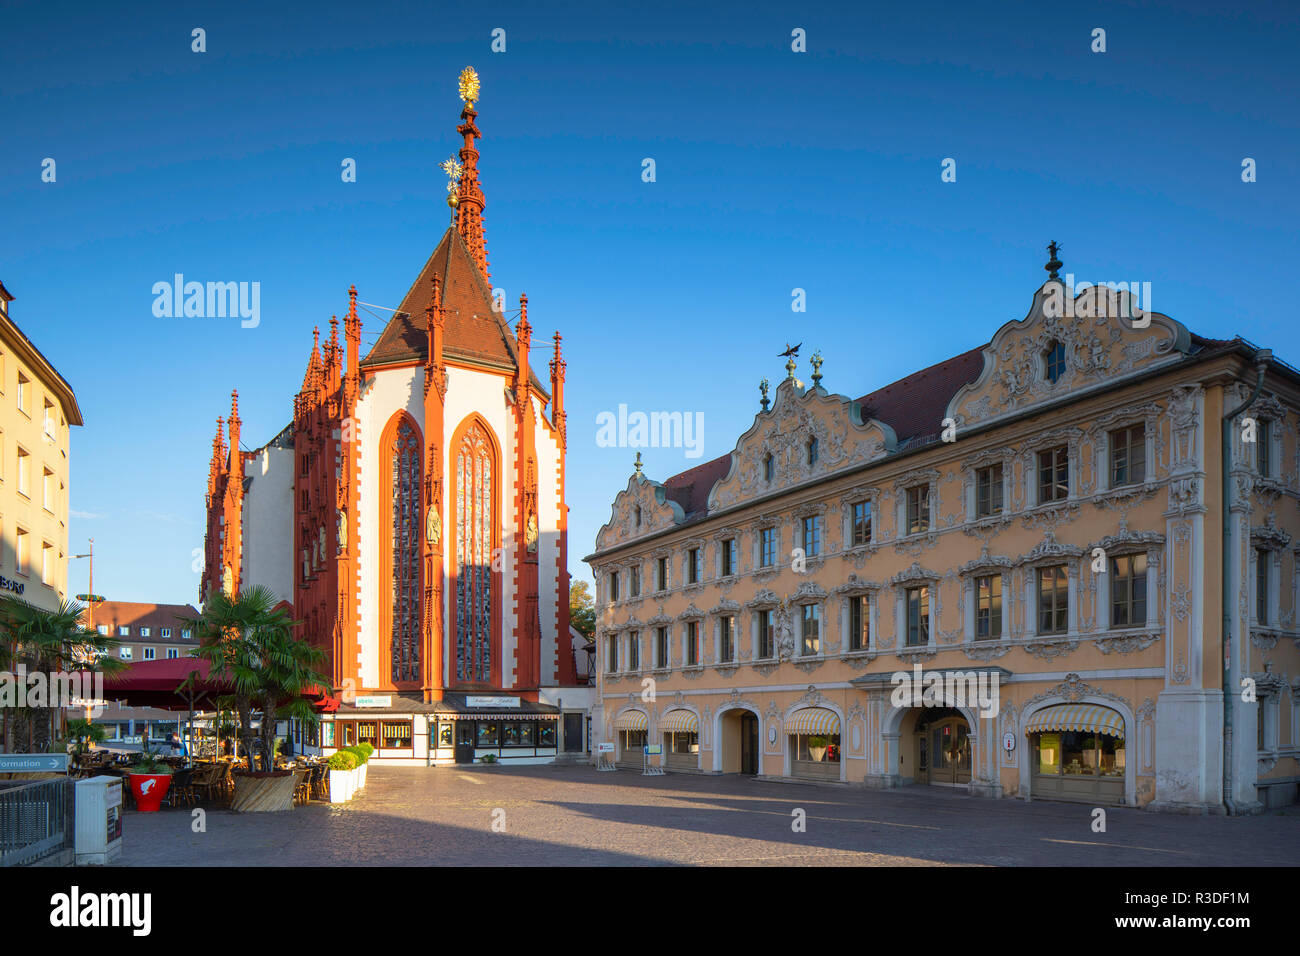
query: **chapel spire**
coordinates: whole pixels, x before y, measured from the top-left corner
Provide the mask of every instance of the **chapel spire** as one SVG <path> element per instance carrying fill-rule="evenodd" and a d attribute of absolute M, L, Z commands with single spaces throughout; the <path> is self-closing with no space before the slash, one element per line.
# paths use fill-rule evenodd
<path fill-rule="evenodd" d="M 475 122 L 477 114 L 474 106 L 479 94 L 479 77 L 472 67 L 466 67 L 459 76 L 459 92 L 464 104 L 461 115 L 462 123 L 456 128 L 463 138 L 463 146 L 459 152 L 460 160 L 459 181 L 453 204 L 456 226 L 486 281 L 490 279 L 488 265 L 483 212 L 486 202 L 479 182 L 477 164 L 479 154 L 474 141 L 482 136 Z"/>

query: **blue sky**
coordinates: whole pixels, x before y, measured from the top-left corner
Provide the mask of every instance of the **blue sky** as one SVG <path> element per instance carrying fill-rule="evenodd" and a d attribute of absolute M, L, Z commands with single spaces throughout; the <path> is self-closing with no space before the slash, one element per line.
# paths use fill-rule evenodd
<path fill-rule="evenodd" d="M 659 479 L 730 450 L 758 407 L 757 381 L 780 378 L 785 340 L 823 351 L 825 387 L 856 396 L 987 340 L 1001 323 L 1022 317 L 1042 280 L 1047 240 L 1061 241 L 1066 270 L 1083 279 L 1151 281 L 1155 308 L 1210 336 L 1242 335 L 1300 365 L 1300 337 L 1287 291 L 1299 247 L 1300 110 L 1295 109 L 1300 16 L 1294 3 L 1252 4 L 1241 10 L 1172 3 L 816 4 L 619 3 L 615 4 L 68 4 L 5 3 L 0 82 L 0 278 L 16 297 L 11 315 L 75 387 L 87 424 L 73 433 L 72 551 L 96 538 L 96 590 L 118 600 L 195 601 L 192 549 L 202 547 L 206 471 L 215 422 L 238 387 L 247 448 L 264 443 L 288 422 L 315 326 L 344 311 L 350 282 L 364 301 L 395 307 L 448 223 L 439 163 L 457 149 L 455 76 L 468 63 L 481 73 L 481 168 L 493 278 L 512 303 L 527 291 L 536 344 L 562 330 L 568 364 L 571 567 L 575 577 L 630 470 L 636 449 L 596 447 L 596 415 L 618 407 L 703 413 L 703 457 L 675 449 L 645 449 L 646 474 Z M 244 330 L 237 319 L 156 319 L 151 287 L 180 271 L 190 279 L 261 282 L 261 325 Z M 190 52 L 192 28 L 207 30 L 207 53 Z M 85 591 L 85 561 L 72 564 L 72 592 Z M 357 183 L 340 181 L 343 157 L 357 160 Z M 1241 182 L 1242 158 L 1257 161 L 1258 182 Z M 791 313 L 793 288 L 806 289 L 807 313 Z M 373 343 L 381 322 L 365 313 L 363 342 Z M 941 183 L 940 163 L 957 160 L 957 182 Z M 1090 52 L 1095 27 L 1106 29 L 1107 53 Z M 41 182 L 43 158 L 57 160 L 57 182 Z M 791 52 L 792 29 L 806 30 L 807 53 Z M 491 31 L 506 30 L 506 53 L 491 53 Z M 641 181 L 643 158 L 655 158 L 657 182 Z"/>

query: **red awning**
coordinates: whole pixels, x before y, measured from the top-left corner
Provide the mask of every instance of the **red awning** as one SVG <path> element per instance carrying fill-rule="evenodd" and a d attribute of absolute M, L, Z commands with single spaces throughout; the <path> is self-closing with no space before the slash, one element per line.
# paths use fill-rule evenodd
<path fill-rule="evenodd" d="M 231 693 L 231 682 L 225 678 L 212 679 L 209 675 L 210 663 L 203 658 L 182 657 L 162 660 L 131 662 L 122 672 L 104 677 L 103 697 L 107 701 L 124 701 L 128 706 L 161 708 L 171 710 L 208 709 L 214 706 L 216 697 Z M 180 689 L 193 672 L 198 674 L 192 688 Z"/>

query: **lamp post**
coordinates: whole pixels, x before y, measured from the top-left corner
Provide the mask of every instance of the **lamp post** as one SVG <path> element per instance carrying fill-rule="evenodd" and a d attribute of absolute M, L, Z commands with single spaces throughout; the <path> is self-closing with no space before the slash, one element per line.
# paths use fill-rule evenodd
<path fill-rule="evenodd" d="M 77 599 L 85 601 L 87 605 L 88 625 L 88 630 L 94 630 L 94 604 L 103 601 L 103 597 L 95 594 L 93 586 L 93 538 L 89 538 L 90 549 L 86 554 L 71 555 L 69 559 L 89 558 L 89 574 L 88 593 L 76 595 Z M 86 703 L 86 720 L 91 720 L 92 707 L 90 703 Z"/>

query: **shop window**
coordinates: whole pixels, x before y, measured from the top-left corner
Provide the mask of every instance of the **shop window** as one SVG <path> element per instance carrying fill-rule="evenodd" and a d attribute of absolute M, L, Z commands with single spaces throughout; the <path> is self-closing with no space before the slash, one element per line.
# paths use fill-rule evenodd
<path fill-rule="evenodd" d="M 818 763 L 839 763 L 841 757 L 840 748 L 840 734 L 818 736 L 801 734 L 796 736 L 796 760 Z"/>
<path fill-rule="evenodd" d="M 332 749 L 335 745 L 335 725 L 332 721 L 321 724 L 321 746 Z"/>
<path fill-rule="evenodd" d="M 536 731 L 536 745 L 539 747 L 555 747 L 557 738 L 557 725 L 556 721 L 538 721 Z"/>
<path fill-rule="evenodd" d="M 499 738 L 499 726 L 497 722 L 493 721 L 479 721 L 477 724 L 477 734 L 475 743 L 477 747 L 497 747 Z"/>
<path fill-rule="evenodd" d="M 397 722 L 383 721 L 381 725 L 381 731 L 382 747 L 386 749 L 410 749 L 412 745 L 413 732 L 411 722 Z"/>
<path fill-rule="evenodd" d="M 454 723 L 447 721 L 443 721 L 438 724 L 437 733 L 437 748 L 450 748 L 454 746 Z"/>
<path fill-rule="evenodd" d="M 665 748 L 668 753 L 678 755 L 694 755 L 699 753 L 698 733 L 682 733 L 665 734 Z"/>
<path fill-rule="evenodd" d="M 1063 732 L 1032 734 L 1035 753 L 1034 765 L 1036 774 L 1075 777 L 1123 777 L 1125 772 L 1125 742 L 1123 738 L 1101 733 L 1061 731 Z"/>
<path fill-rule="evenodd" d="M 534 747 L 534 723 L 530 721 L 503 721 L 501 725 L 501 747 Z"/>
<path fill-rule="evenodd" d="M 646 745 L 647 731 L 619 731 L 621 750 L 621 757 L 630 762 L 633 758 L 639 760 Z"/>

